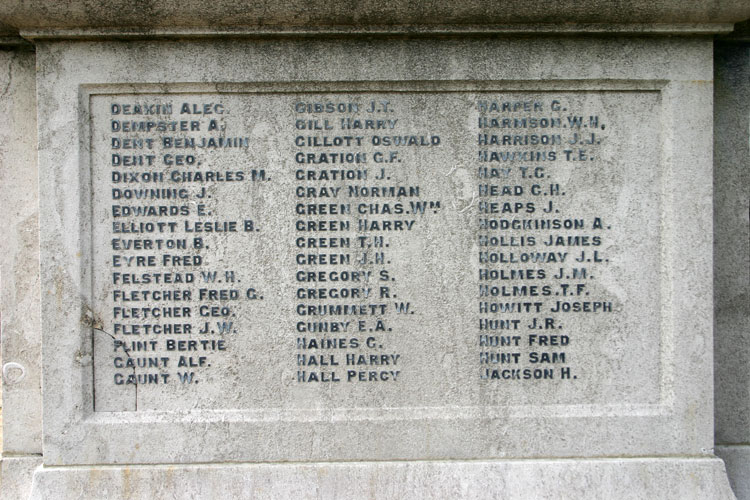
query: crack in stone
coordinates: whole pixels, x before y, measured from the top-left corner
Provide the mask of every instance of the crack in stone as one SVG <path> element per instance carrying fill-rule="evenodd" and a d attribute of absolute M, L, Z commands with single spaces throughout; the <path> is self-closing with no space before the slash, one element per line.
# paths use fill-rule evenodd
<path fill-rule="evenodd" d="M 81 319 L 81 323 L 95 331 L 97 331 L 106 335 L 113 339 L 113 342 L 117 340 L 114 335 L 103 329 L 103 325 L 90 308 L 86 307 Z M 135 363 L 133 361 L 133 367 L 135 398 L 135 411 L 138 411 L 138 382 Z M 134 360 L 130 355 L 129 351 L 123 348 L 123 350 L 128 358 L 132 361 Z M 95 370 L 95 362 L 93 366 Z"/>

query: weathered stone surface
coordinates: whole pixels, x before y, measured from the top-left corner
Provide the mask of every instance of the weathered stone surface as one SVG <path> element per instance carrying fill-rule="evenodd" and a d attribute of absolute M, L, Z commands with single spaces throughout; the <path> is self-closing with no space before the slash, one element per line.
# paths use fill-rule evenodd
<path fill-rule="evenodd" d="M 279 28 L 354 27 L 358 30 L 378 27 L 387 29 L 400 26 L 461 26 L 482 25 L 507 26 L 528 24 L 528 30 L 597 30 L 593 25 L 609 25 L 608 31 L 655 29 L 642 26 L 626 26 L 635 23 L 657 25 L 703 23 L 733 23 L 750 18 L 750 7 L 741 0 L 726 0 L 710 3 L 697 0 L 663 0 L 656 2 L 632 0 L 615 4 L 601 0 L 544 2 L 540 0 L 526 1 L 516 0 L 508 1 L 468 0 L 464 2 L 432 1 L 428 5 L 402 0 L 387 2 L 364 1 L 354 4 L 346 1 L 242 2 L 223 0 L 208 2 L 204 0 L 127 2 L 111 0 L 94 4 L 83 0 L 60 2 L 14 0 L 4 2 L 0 8 L 0 21 L 22 30 L 53 28 L 124 28 L 134 32 L 155 29 L 205 28 L 211 30 L 239 28 L 270 29 Z"/>
<path fill-rule="evenodd" d="M 0 202 L 3 208 L 3 216 L 0 220 L 0 267 L 2 317 L 3 453 L 42 453 L 41 402 L 41 332 L 39 310 L 40 306 L 37 166 L 36 161 L 35 61 L 33 52 L 0 50 L 0 66 L 3 70 L 0 85 L 3 90 L 0 96 Z"/>
<path fill-rule="evenodd" d="M 27 499 L 31 493 L 34 473 L 37 468 L 41 466 L 42 459 L 41 456 L 4 456 L 0 464 L 0 492 L 3 499 Z"/>
<path fill-rule="evenodd" d="M 510 500 L 559 498 L 594 499 L 631 499 L 656 498 L 668 500 L 732 499 L 732 494 L 727 483 L 722 462 L 716 459 L 605 459 L 601 460 L 551 460 L 393 463 L 389 462 L 349 464 L 339 463 L 322 464 L 224 465 L 205 467 L 180 466 L 85 468 L 70 470 L 45 467 L 36 472 L 31 500 L 41 500 L 75 492 L 76 498 L 148 499 L 163 496 L 185 499 L 205 496 L 216 499 L 250 498 L 255 499 L 297 498 L 302 499 L 337 498 L 345 499 L 438 498 L 506 499 Z"/>
<path fill-rule="evenodd" d="M 743 42 L 741 33 L 735 42 L 723 42 L 717 45 L 715 60 L 716 69 L 715 98 L 715 174 L 714 178 L 715 260 L 715 340 L 714 345 L 716 424 L 717 453 L 725 460 L 735 492 L 740 499 L 750 499 L 750 485 L 747 472 L 750 468 L 750 341 L 750 224 L 748 209 L 750 197 L 750 84 L 750 46 L 746 34 Z"/>
<path fill-rule="evenodd" d="M 710 363 L 704 354 L 711 344 L 710 259 L 711 231 L 711 172 L 711 87 L 710 42 L 702 40 L 546 40 L 339 42 L 82 43 L 39 43 L 40 130 L 43 202 L 44 302 L 47 391 L 45 464 L 52 465 L 80 463 L 150 463 L 241 460 L 416 459 L 445 458 L 711 454 Z M 578 355 L 608 376 L 588 378 L 585 394 L 540 388 L 537 393 L 493 388 L 485 405 L 470 396 L 477 386 L 440 384 L 454 392 L 457 405 L 422 381 L 409 388 L 410 399 L 378 387 L 374 397 L 301 387 L 286 388 L 294 361 L 294 332 L 288 333 L 283 315 L 270 317 L 282 330 L 264 329 L 261 313 L 257 335 L 269 340 L 266 349 L 239 347 L 233 352 L 258 369 L 231 379 L 228 366 L 215 373 L 225 392 L 201 401 L 202 393 L 140 394 L 148 411 L 94 411 L 92 363 L 96 367 L 97 352 L 91 352 L 92 329 L 105 325 L 97 308 L 108 300 L 107 288 L 96 288 L 101 266 L 89 236 L 107 228 L 104 206 L 87 189 L 104 185 L 89 170 L 117 171 L 104 154 L 113 134 L 98 121 L 111 122 L 112 97 L 143 91 L 157 99 L 177 90 L 193 103 L 201 92 L 201 104 L 224 92 L 231 109 L 248 109 L 245 126 L 226 118 L 227 127 L 255 134 L 250 164 L 293 172 L 295 148 L 287 143 L 293 123 L 288 120 L 290 100 L 235 98 L 234 93 L 279 91 L 329 97 L 332 91 L 362 99 L 376 93 L 417 92 L 414 98 L 400 96 L 402 106 L 440 111 L 435 119 L 417 123 L 417 112 L 399 114 L 411 133 L 435 127 L 450 145 L 462 159 L 471 112 L 459 113 L 458 101 L 479 91 L 520 99 L 531 94 L 548 104 L 558 94 L 584 105 L 582 112 L 620 118 L 603 153 L 608 169 L 592 173 L 593 190 L 582 183 L 571 184 L 571 198 L 590 194 L 602 212 L 626 225 L 628 213 L 643 232 L 637 256 L 623 248 L 636 243 L 613 231 L 615 266 L 599 278 L 609 294 L 635 297 L 625 282 L 632 280 L 641 286 L 647 313 L 634 309 L 597 329 L 622 345 L 597 358 L 583 347 Z M 462 333 L 474 323 L 462 312 L 469 299 L 449 292 L 467 278 L 423 247 L 396 239 L 394 271 L 406 278 L 411 261 L 420 286 L 403 288 L 420 300 L 417 288 L 440 290 L 435 308 L 422 305 L 422 319 L 457 327 L 454 341 L 442 331 L 399 322 L 400 331 L 429 338 L 424 361 L 410 361 L 415 381 L 439 359 L 441 376 L 449 378 L 477 358 Z M 455 207 L 440 227 L 461 229 L 460 212 L 477 182 L 460 163 L 451 175 L 434 176 L 430 166 L 449 166 L 440 154 L 432 158 L 408 152 L 403 179 L 421 183 Z M 290 230 L 287 212 L 264 214 L 262 208 L 278 201 L 277 190 L 248 187 L 247 211 L 257 211 L 261 232 L 267 226 L 275 256 L 261 246 L 243 256 L 257 256 L 266 272 L 283 274 L 289 253 L 273 239 Z M 294 291 L 291 275 L 268 292 L 284 303 Z M 441 104 L 418 98 L 449 88 L 455 95 Z M 470 258 L 471 237 L 456 242 L 455 255 Z M 273 171 L 271 180 L 293 189 L 295 180 Z M 266 128 L 251 118 L 279 109 Z M 203 159 L 225 169 L 237 162 L 204 155 Z M 263 373 L 269 382 L 255 384 L 248 374 Z M 660 139 L 638 133 L 650 129 L 653 119 Z M 450 120 L 462 122 L 451 132 L 441 131 Z M 624 191 L 605 197 L 610 184 Z M 635 349 L 637 360 L 617 356 Z M 632 108 L 647 110 L 643 118 L 636 118 Z M 391 345 L 409 345 L 393 336 Z"/>
<path fill-rule="evenodd" d="M 750 498 L 750 478 L 748 475 L 748 469 L 750 462 L 750 445 L 718 445 L 715 451 L 716 455 L 724 461 L 727 473 L 732 490 L 738 500 L 745 500 Z"/>
<path fill-rule="evenodd" d="M 732 117 L 716 147 L 718 202 L 711 194 L 712 41 L 686 38 L 459 38 L 457 34 L 514 31 L 720 32 L 749 15 L 745 2 L 610 5 L 519 2 L 418 5 L 358 3 L 226 5 L 200 2 L 84 5 L 10 2 L 0 7 L 0 21 L 36 41 L 38 59 L 42 298 L 45 394 L 44 464 L 34 474 L 32 498 L 279 497 L 556 498 L 732 498 L 721 461 L 713 458 L 711 247 L 716 226 L 717 345 L 728 362 L 716 364 L 719 404 L 717 434 L 730 445 L 716 449 L 735 473 L 734 490 L 743 496 L 747 422 L 740 380 L 746 372 L 746 315 L 746 276 L 731 269 L 747 255 L 746 193 L 742 153 L 742 93 L 729 88 L 747 61 L 717 54 L 731 75 L 718 83 L 717 101 Z M 25 374 L 8 396 L 27 396 L 7 429 L 16 453 L 39 453 L 39 389 Z M 3 461 L 3 495 L 26 496 L 33 456 Z M 323 38 L 330 32 L 407 33 L 452 32 L 453 38 Z M 582 262 L 505 260 L 555 248 Z M 358 339 L 358 346 L 311 351 L 308 338 Z M 418 188 L 419 194 L 353 195 L 357 186 Z M 115 34 L 165 37 L 161 41 L 59 41 Z M 581 226 L 530 228 L 545 207 L 553 220 L 582 221 Z M 3 199 L 33 217 L 24 191 L 3 189 Z M 27 336 L 16 326 L 2 353 L 35 354 L 18 343 Z M 28 257 L 11 288 L 37 287 Z M 27 58 L 20 93 L 32 109 L 31 58 Z M 370 275 L 356 284 L 330 281 L 331 270 Z M 316 32 L 312 38 L 241 38 L 282 32 Z M 34 301 L 5 294 L 2 299 L 26 315 Z M 5 242 L 13 255 L 35 248 L 28 238 Z M 383 308 L 341 315 L 319 305 Z M 166 37 L 224 33 L 241 36 L 187 41 Z M 7 185 L 34 187 L 32 176 L 15 172 Z M 321 181 L 319 173 L 343 170 L 356 176 Z M 529 306 L 502 312 L 481 310 L 500 303 Z M 564 312 L 571 304 L 597 306 L 596 311 Z M 154 284 L 154 275 L 194 279 Z M 19 218 L 9 217 L 3 234 L 15 233 Z M 506 125 L 502 120 L 536 120 L 534 125 Z M 320 226 L 327 221 L 350 221 L 353 227 Z M 13 147 L 32 151 L 30 135 Z M 349 241 L 332 250 L 319 241 Z M 316 245 L 298 244 L 299 236 L 313 237 Z M 185 180 L 209 171 L 211 178 Z"/>
<path fill-rule="evenodd" d="M 715 340 L 716 406 L 716 441 L 721 444 L 747 443 L 750 438 L 750 394 L 746 391 L 750 380 L 750 277 L 750 228 L 747 205 L 750 194 L 750 153 L 748 143 L 748 129 L 750 125 L 750 87 L 747 82 L 750 77 L 750 48 L 745 44 L 724 44 L 717 49 L 715 106 L 717 113 L 715 123 L 715 190 L 715 253 L 716 269 L 715 282 L 716 328 Z"/>

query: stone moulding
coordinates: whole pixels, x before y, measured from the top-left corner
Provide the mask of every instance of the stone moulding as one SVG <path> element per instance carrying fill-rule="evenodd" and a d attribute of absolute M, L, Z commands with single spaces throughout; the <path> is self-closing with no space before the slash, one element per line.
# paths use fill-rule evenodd
<path fill-rule="evenodd" d="M 731 33 L 734 25 L 730 23 L 687 23 L 683 24 L 647 23 L 621 25 L 598 23 L 581 24 L 526 24 L 462 25 L 365 26 L 361 27 L 337 26 L 313 27 L 243 27 L 219 29 L 195 28 L 88 28 L 20 30 L 20 37 L 27 40 L 90 40 L 102 38 L 134 39 L 143 38 L 204 38 L 231 37 L 240 38 L 328 37 L 335 36 L 372 37 L 415 37 L 438 36 L 458 37 L 505 36 L 529 34 L 545 35 L 550 34 L 574 35 L 579 34 L 604 35 L 618 34 L 623 35 L 702 35 Z"/>
<path fill-rule="evenodd" d="M 89 468 L 39 467 L 35 473 L 30 500 L 40 500 L 50 498 L 123 498 L 134 499 L 169 498 L 256 499 L 297 498 L 304 500 L 324 498 L 422 498 L 527 499 L 531 498 L 622 499 L 658 498 L 664 500 L 733 499 L 721 460 L 706 458 L 644 458 L 640 459 L 554 460 L 384 462 L 289 464 L 218 464 L 207 466 L 121 466 Z"/>
<path fill-rule="evenodd" d="M 718 2 L 667 0 L 656 1 L 630 0 L 615 3 L 599 0 L 545 2 L 541 0 L 508 0 L 504 1 L 474 0 L 459 3 L 441 0 L 426 4 L 404 0 L 385 2 L 366 1 L 353 4 L 345 0 L 307 2 L 302 0 L 290 2 L 237 2 L 222 0 L 208 2 L 204 0 L 125 2 L 121 0 L 105 0 L 95 3 L 79 0 L 65 2 L 8 0 L 0 4 L 0 22 L 17 31 L 43 34 L 53 32 L 63 36 L 105 36 L 171 34 L 185 35 L 206 33 L 213 35 L 325 32 L 393 33 L 444 32 L 470 33 L 487 31 L 500 33 L 591 32 L 687 33 L 724 32 L 735 23 L 750 18 L 750 7 L 743 0 L 725 0 Z"/>

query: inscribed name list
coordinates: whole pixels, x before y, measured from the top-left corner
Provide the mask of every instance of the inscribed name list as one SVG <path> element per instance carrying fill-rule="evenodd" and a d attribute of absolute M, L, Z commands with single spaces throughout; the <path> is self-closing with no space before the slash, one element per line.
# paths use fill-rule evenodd
<path fill-rule="evenodd" d="M 148 411 L 201 409 L 290 409 L 648 404 L 658 401 L 660 369 L 660 282 L 661 161 L 658 93 L 647 91 L 400 92 L 95 94 L 91 96 L 91 136 L 94 386 L 96 411 Z"/>

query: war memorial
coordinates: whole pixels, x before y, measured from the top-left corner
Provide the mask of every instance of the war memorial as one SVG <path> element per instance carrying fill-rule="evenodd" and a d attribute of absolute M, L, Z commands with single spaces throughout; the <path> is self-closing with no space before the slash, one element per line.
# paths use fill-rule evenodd
<path fill-rule="evenodd" d="M 302 2 L 9 0 L 0 5 L 0 118 L 2 450 L 0 497 L 11 499 L 293 498 L 652 499 L 750 499 L 750 5 L 743 1 L 563 1 Z"/>

